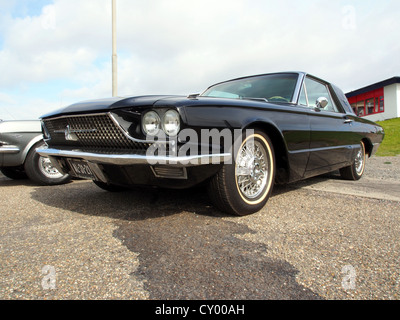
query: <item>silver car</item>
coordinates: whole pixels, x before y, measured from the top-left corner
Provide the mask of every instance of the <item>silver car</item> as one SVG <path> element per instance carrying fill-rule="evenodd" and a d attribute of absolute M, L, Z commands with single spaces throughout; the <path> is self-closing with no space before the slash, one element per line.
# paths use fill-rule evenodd
<path fill-rule="evenodd" d="M 45 145 L 41 129 L 41 124 L 39 120 L 15 121 L 0 121 L 0 171 L 7 177 L 13 179 L 23 179 L 28 178 L 41 185 L 53 185 L 66 183 L 72 178 L 67 174 L 61 174 L 57 169 L 53 167 L 49 159 L 36 153 L 36 149 Z"/>

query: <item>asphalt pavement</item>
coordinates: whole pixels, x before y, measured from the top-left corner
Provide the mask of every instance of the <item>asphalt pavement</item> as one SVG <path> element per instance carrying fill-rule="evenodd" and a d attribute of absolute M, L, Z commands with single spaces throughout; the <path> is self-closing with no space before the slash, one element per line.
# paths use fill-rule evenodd
<path fill-rule="evenodd" d="M 183 299 L 249 299 L 256 300 L 279 299 L 399 299 L 400 287 L 400 209 L 400 157 L 373 158 L 368 161 L 366 174 L 360 182 L 341 181 L 335 173 L 284 186 L 276 186 L 267 206 L 258 213 L 245 217 L 231 217 L 214 209 L 203 188 L 187 190 L 161 190 L 149 188 L 140 188 L 120 193 L 109 193 L 98 188 L 90 181 L 77 180 L 66 185 L 47 187 L 37 186 L 28 180 L 14 181 L 0 175 L 0 299 Z"/>

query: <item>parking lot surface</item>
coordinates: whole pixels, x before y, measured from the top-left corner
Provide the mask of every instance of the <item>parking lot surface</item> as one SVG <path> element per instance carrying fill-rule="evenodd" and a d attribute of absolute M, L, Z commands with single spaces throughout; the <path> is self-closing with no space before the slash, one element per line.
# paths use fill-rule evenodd
<path fill-rule="evenodd" d="M 212 207 L 204 189 L 178 190 L 137 189 L 120 193 L 107 193 L 89 181 L 77 180 L 63 186 L 39 187 L 27 180 L 12 181 L 0 174 L 0 299 L 399 299 L 400 289 L 400 172 L 400 157 L 373 157 L 367 163 L 367 170 L 362 180 L 357 182 L 341 181 L 335 173 L 284 186 L 276 186 L 272 196 L 264 209 L 256 214 L 244 217 L 233 217 L 223 214 Z"/>

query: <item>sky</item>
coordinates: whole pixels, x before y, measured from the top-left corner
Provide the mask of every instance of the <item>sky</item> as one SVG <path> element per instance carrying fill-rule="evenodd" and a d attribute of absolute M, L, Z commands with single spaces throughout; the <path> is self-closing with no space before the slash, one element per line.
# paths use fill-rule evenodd
<path fill-rule="evenodd" d="M 394 0 L 175 0 L 117 0 L 118 96 L 129 96 L 156 94 L 187 94 L 200 93 L 214 83 L 243 76 L 282 71 L 304 71 L 336 84 L 346 92 L 396 76 L 400 76 L 400 0 Z M 111 0 L 0 0 L 0 120 L 36 119 L 53 110 L 84 100 L 110 97 L 112 93 L 112 65 Z"/>

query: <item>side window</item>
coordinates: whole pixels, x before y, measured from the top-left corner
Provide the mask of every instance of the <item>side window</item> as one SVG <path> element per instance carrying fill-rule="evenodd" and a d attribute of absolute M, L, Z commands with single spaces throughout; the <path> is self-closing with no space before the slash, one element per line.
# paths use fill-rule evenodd
<path fill-rule="evenodd" d="M 313 108 L 316 107 L 316 102 L 318 98 L 323 97 L 327 99 L 328 101 L 328 105 L 323 109 L 327 111 L 338 112 L 338 110 L 332 99 L 328 89 L 326 85 L 324 84 L 309 78 L 305 78 L 305 84 L 307 92 L 308 102 L 308 106 Z"/>

